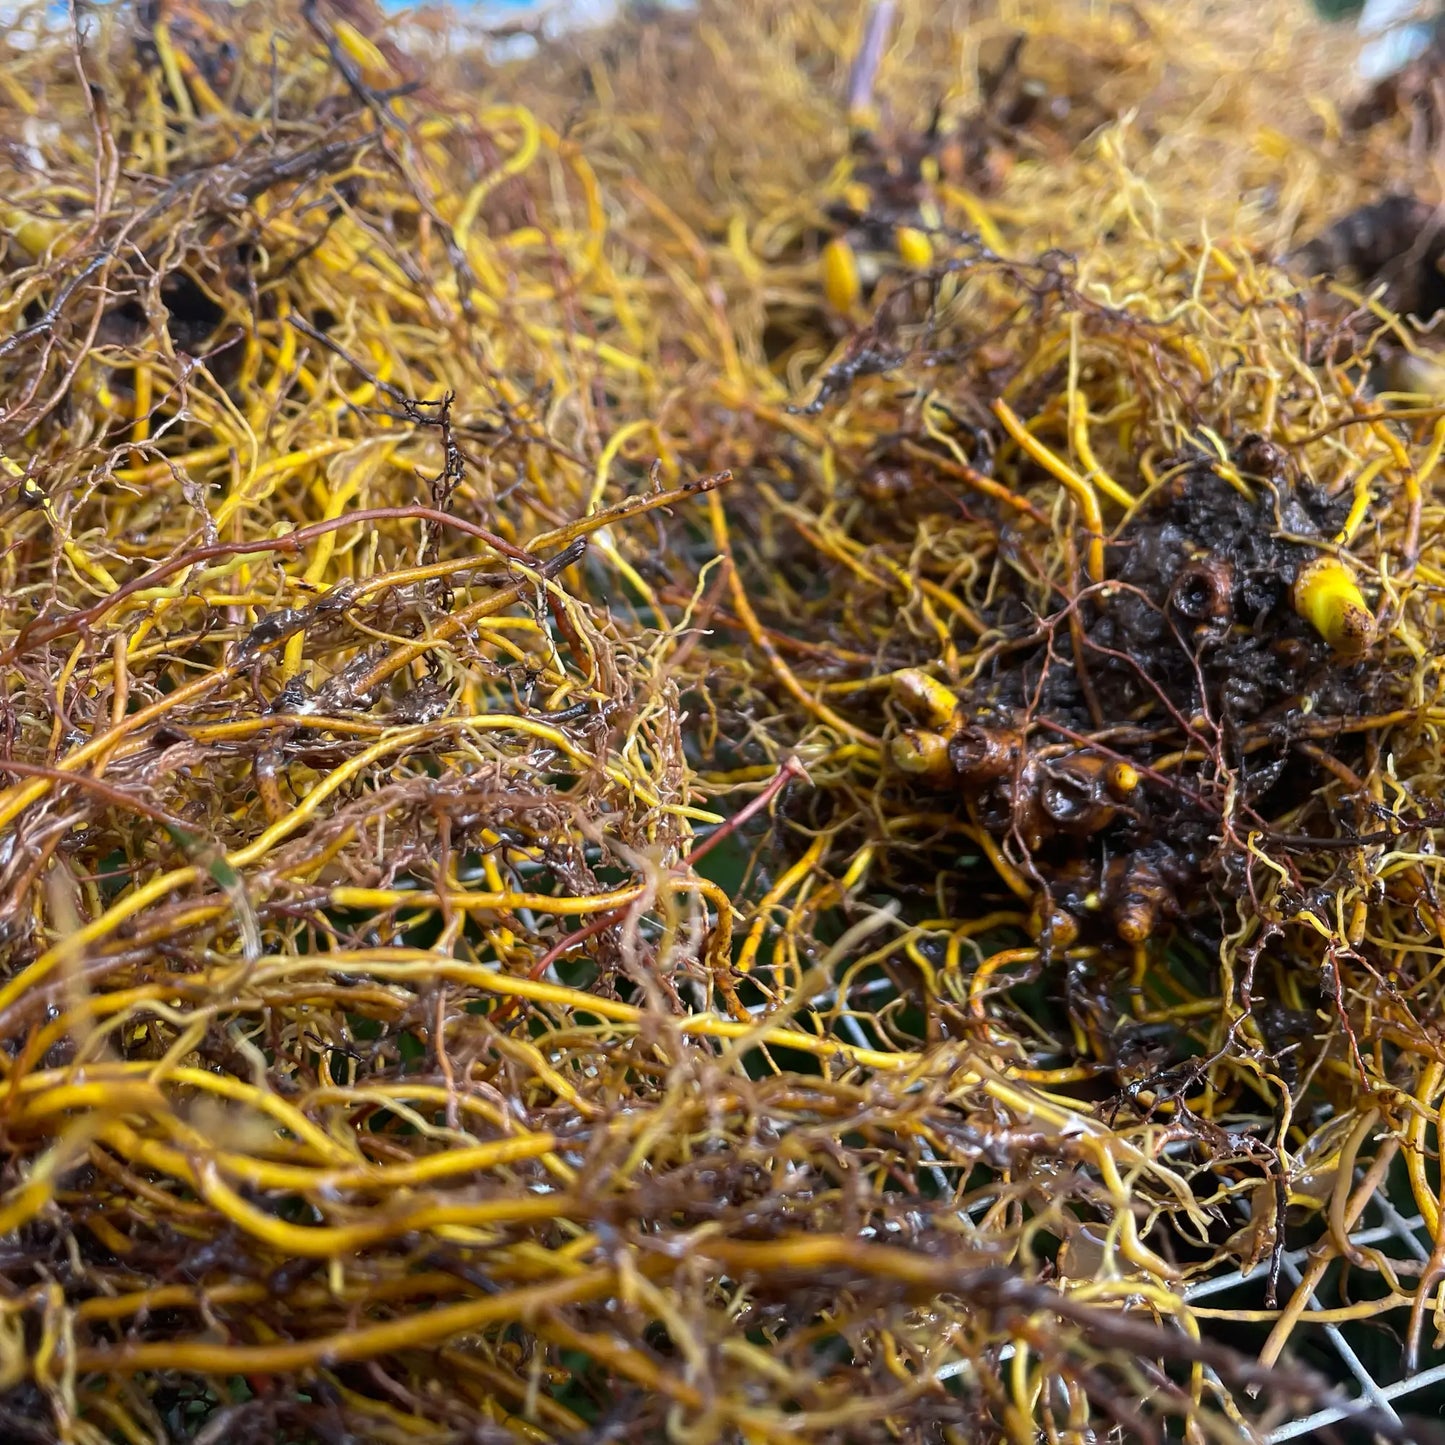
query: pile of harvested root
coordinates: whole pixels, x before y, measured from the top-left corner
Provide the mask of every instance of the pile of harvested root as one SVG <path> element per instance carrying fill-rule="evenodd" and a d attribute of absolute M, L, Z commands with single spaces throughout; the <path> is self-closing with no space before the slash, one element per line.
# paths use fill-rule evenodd
<path fill-rule="evenodd" d="M 1341 40 L 1290 7 L 978 4 L 733 0 L 631 17 L 502 66 L 423 18 L 390 28 L 358 2 L 110 6 L 69 26 L 36 7 L 0 37 L 0 775 L 0 1435 L 12 1441 L 1239 1440 L 1345 1399 L 1306 1348 L 1319 1323 L 1384 1327 L 1404 1370 L 1426 1363 L 1445 1318 L 1439 1111 L 1445 1106 L 1445 900 L 1440 896 L 1443 373 L 1423 321 L 1440 287 L 1427 158 L 1443 126 L 1429 56 L 1387 92 L 1352 98 Z M 1428 1259 L 1393 1259 L 1355 1236 L 1381 1202 L 1420 1217 Z M 1190 1283 L 1267 1266 L 1249 1308 L 1186 1304 Z M 1360 1428 L 1421 1440 L 1430 1428 L 1359 1409 Z"/>

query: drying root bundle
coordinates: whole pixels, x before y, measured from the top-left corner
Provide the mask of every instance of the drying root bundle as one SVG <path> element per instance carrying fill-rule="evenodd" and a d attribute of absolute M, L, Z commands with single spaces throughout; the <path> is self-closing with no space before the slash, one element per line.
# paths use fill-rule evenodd
<path fill-rule="evenodd" d="M 1403 316 L 1433 272 L 1427 197 L 1328 222 L 1419 168 L 1421 92 L 1341 122 L 1324 37 L 1303 16 L 1241 17 L 1238 8 L 987 7 L 966 27 L 900 4 L 891 50 L 864 6 L 755 0 L 632 18 L 499 71 L 416 23 L 401 38 L 358 5 L 122 7 L 71 31 L 39 11 L 18 18 L 0 56 L 0 426 L 6 505 L 0 520 L 0 1129 L 0 1428 L 10 1440 L 397 1441 L 1242 1439 L 1338 1397 L 1300 1354 L 1307 1321 L 1385 1320 L 1413 1366 L 1442 1326 L 1442 949 L 1438 466 L 1445 440 L 1428 335 Z M 1351 1233 L 1381 1199 L 1419 1213 L 1435 1252 L 1393 1260 Z M 1187 1304 L 1190 1282 L 1269 1263 L 1260 1297 L 1237 1309 Z M 1298 1286 L 1278 1278 L 1285 1249 L 1309 1246 Z"/>

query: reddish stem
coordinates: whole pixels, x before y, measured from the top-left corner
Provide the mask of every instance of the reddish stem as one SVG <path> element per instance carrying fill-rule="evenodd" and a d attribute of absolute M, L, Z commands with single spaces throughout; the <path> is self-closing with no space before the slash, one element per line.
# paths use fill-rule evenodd
<path fill-rule="evenodd" d="M 806 770 L 796 756 L 788 758 L 763 790 L 734 816 L 720 825 L 680 861 L 679 867 L 692 867 L 716 846 L 765 809 L 787 783 L 797 778 L 807 778 Z"/>
<path fill-rule="evenodd" d="M 789 757 L 760 793 L 731 818 L 725 821 L 680 860 L 675 869 L 691 868 L 716 845 L 734 833 L 769 805 L 785 785 L 794 778 L 806 778 L 806 771 L 796 757 Z M 555 943 L 540 957 L 529 971 L 528 978 L 539 980 L 549 967 L 565 954 L 588 939 L 596 936 L 621 919 L 627 909 L 619 908 L 597 915 L 586 925 L 570 933 Z M 492 1018 L 495 1025 L 504 1022 L 519 1005 L 514 998 L 501 1007 Z"/>

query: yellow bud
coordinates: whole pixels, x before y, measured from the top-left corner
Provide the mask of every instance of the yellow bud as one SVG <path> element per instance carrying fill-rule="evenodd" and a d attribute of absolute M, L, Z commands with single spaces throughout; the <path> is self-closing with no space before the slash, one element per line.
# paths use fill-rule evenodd
<path fill-rule="evenodd" d="M 336 39 L 343 50 L 358 65 L 368 83 L 388 80 L 392 73 L 386 58 L 373 41 L 345 20 L 337 20 L 335 24 Z"/>
<path fill-rule="evenodd" d="M 933 263 L 933 249 L 930 239 L 924 232 L 912 227 L 899 227 L 896 233 L 895 239 L 899 256 L 908 267 L 919 270 L 927 269 Z"/>
<path fill-rule="evenodd" d="M 958 706 L 958 698 L 952 691 L 920 669 L 909 668 L 895 674 L 892 679 L 893 695 L 913 716 L 935 728 L 944 728 L 951 722 Z"/>
<path fill-rule="evenodd" d="M 1132 945 L 1143 945 L 1153 934 L 1157 920 L 1156 911 L 1151 902 L 1144 900 L 1132 900 L 1120 908 L 1115 919 L 1115 929 L 1121 940 Z"/>
<path fill-rule="evenodd" d="M 1294 607 L 1335 650 L 1353 656 L 1364 651 L 1375 641 L 1376 624 L 1357 583 L 1348 568 L 1336 558 L 1323 557 L 1306 564 L 1295 579 L 1292 596 Z"/>
<path fill-rule="evenodd" d="M 865 213 L 871 208 L 871 192 L 868 186 L 861 182 L 854 181 L 849 183 L 843 190 L 843 200 L 850 209 L 860 214 Z"/>
<path fill-rule="evenodd" d="M 1110 792 L 1117 798 L 1123 799 L 1134 792 L 1140 784 L 1140 777 L 1136 768 L 1130 763 L 1123 761 L 1115 761 L 1108 769 L 1106 776 L 1106 784 Z"/>
<path fill-rule="evenodd" d="M 1358 948 L 1364 940 L 1369 914 L 1368 904 L 1362 899 L 1356 899 L 1353 906 L 1347 932 L 1347 939 L 1351 947 Z"/>
<path fill-rule="evenodd" d="M 842 238 L 833 238 L 823 249 L 820 260 L 821 277 L 824 293 L 830 305 L 837 311 L 846 315 L 852 312 L 860 300 L 862 288 L 857 259 L 850 244 Z"/>
<path fill-rule="evenodd" d="M 20 249 L 33 259 L 41 258 L 64 229 L 63 223 L 57 220 L 38 217 L 8 206 L 0 206 L 0 229 L 11 237 Z"/>
<path fill-rule="evenodd" d="M 1065 910 L 1051 906 L 1042 897 L 1031 910 L 1026 926 L 1030 936 L 1037 941 L 1053 948 L 1068 948 L 1076 942 L 1080 933 L 1080 922 Z"/>
<path fill-rule="evenodd" d="M 953 772 L 949 754 L 948 740 L 941 733 L 911 730 L 894 736 L 889 742 L 889 756 L 894 767 L 900 772 L 937 783 L 944 783 L 950 779 Z"/>

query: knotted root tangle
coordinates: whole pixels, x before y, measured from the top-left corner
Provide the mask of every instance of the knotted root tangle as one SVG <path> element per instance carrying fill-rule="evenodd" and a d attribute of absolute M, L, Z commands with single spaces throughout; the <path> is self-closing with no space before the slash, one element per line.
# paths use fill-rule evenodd
<path fill-rule="evenodd" d="M 1439 761 L 1439 407 L 1383 382 L 1401 356 L 1428 365 L 1430 343 L 1379 299 L 1274 262 L 1407 169 L 1401 128 L 1330 129 L 1331 40 L 1300 18 L 1186 3 L 1155 16 L 1061 0 L 953 21 L 909 0 L 870 80 L 863 12 L 843 0 L 706 0 L 693 15 L 642 13 L 505 66 L 418 20 L 390 30 L 360 3 L 104 7 L 79 35 L 32 9 L 0 38 L 0 481 L 0 1259 L 0 1435 L 18 1440 L 964 1440 L 1238 1438 L 1338 1398 L 1296 1353 L 1309 1301 L 1335 1261 L 1353 1273 L 1322 1319 L 1384 1318 L 1418 1356 L 1440 1302 L 1440 1260 L 1385 1260 L 1350 1233 L 1388 1186 L 1438 1240 L 1439 938 L 1433 843 L 1445 807 Z M 1186 1305 L 1188 1284 L 1313 1244 L 1290 1298 Z"/>

